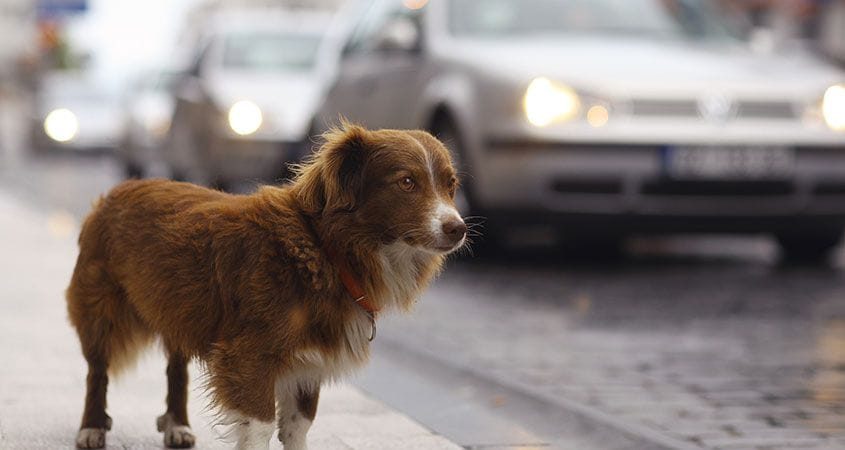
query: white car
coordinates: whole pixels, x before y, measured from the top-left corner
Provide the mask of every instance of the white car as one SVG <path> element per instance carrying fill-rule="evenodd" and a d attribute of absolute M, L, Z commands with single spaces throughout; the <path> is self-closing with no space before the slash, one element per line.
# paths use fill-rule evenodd
<path fill-rule="evenodd" d="M 286 162 L 299 160 L 308 143 L 315 110 L 322 101 L 332 61 L 325 44 L 331 15 L 320 12 L 296 12 L 265 9 L 218 12 L 200 24 L 193 66 L 175 84 L 176 104 L 164 157 L 176 177 L 203 184 L 225 184 L 247 180 L 276 178 L 283 174 Z"/>
<path fill-rule="evenodd" d="M 792 256 L 820 257 L 840 240 L 845 220 L 845 73 L 801 49 L 765 53 L 737 35 L 712 0 L 367 0 L 355 7 L 356 23 L 344 48 L 337 77 L 321 110 L 322 128 L 334 122 L 339 115 L 371 127 L 427 128 L 446 139 L 468 176 L 463 181 L 469 210 L 488 217 L 489 234 L 517 229 L 523 235 L 558 233 L 568 236 L 617 237 L 636 232 L 670 231 L 772 232 Z"/>
<path fill-rule="evenodd" d="M 117 88 L 111 88 L 83 73 L 71 72 L 54 72 L 45 74 L 39 81 L 35 99 L 34 115 L 31 119 L 31 135 L 33 148 L 37 150 L 70 150 L 83 152 L 96 151 L 111 151 L 117 147 L 123 132 L 124 122 Z"/>
<path fill-rule="evenodd" d="M 171 92 L 176 73 L 164 69 L 144 74 L 132 85 L 127 93 L 124 103 L 126 122 L 125 133 L 118 151 L 126 177 L 139 177 L 167 175 L 162 154 L 170 128 L 175 102 Z"/>

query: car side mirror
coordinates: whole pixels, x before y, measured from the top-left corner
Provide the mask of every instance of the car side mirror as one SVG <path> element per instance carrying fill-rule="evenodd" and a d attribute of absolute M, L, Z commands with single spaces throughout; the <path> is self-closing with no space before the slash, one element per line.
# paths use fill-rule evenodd
<path fill-rule="evenodd" d="M 399 17 L 389 22 L 382 28 L 375 41 L 374 49 L 378 51 L 393 52 L 391 51 L 412 52 L 417 51 L 420 47 L 421 33 L 417 22 L 409 17 Z"/>

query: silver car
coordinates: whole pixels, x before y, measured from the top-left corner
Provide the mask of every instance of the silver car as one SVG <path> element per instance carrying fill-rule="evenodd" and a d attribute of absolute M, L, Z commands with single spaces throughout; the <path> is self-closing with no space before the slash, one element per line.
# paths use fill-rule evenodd
<path fill-rule="evenodd" d="M 338 74 L 320 114 L 324 127 L 343 116 L 371 127 L 426 128 L 446 139 L 468 176 L 463 180 L 469 210 L 487 217 L 492 234 L 520 227 L 522 236 L 563 232 L 571 236 L 621 236 L 633 232 L 674 231 L 772 232 L 793 256 L 819 257 L 840 241 L 845 218 L 845 74 L 801 49 L 773 52 L 740 38 L 712 0 L 373 0 L 357 4 L 357 22 L 345 46 Z"/>
<path fill-rule="evenodd" d="M 91 74 L 59 71 L 45 74 L 39 81 L 36 95 L 34 113 L 30 123 L 32 145 L 34 150 L 69 150 L 81 152 L 100 151 L 111 151 L 118 146 L 124 127 L 120 98 L 116 88 L 105 85 L 102 80 L 93 79 Z"/>
<path fill-rule="evenodd" d="M 203 184 L 225 184 L 246 180 L 275 178 L 283 174 L 284 162 L 298 159 L 308 138 L 315 109 L 322 100 L 326 83 L 326 66 L 322 44 L 331 16 L 324 13 L 292 12 L 258 9 L 221 12 L 212 16 L 199 26 L 194 64 L 175 85 L 176 104 L 165 157 L 175 177 Z"/>
<path fill-rule="evenodd" d="M 126 176 L 140 178 L 148 176 L 158 176 L 167 175 L 162 156 L 162 152 L 169 131 L 175 105 L 171 92 L 176 73 L 171 71 L 161 70 L 144 74 L 132 85 L 126 97 L 124 106 L 126 119 L 125 133 L 118 151 Z"/>

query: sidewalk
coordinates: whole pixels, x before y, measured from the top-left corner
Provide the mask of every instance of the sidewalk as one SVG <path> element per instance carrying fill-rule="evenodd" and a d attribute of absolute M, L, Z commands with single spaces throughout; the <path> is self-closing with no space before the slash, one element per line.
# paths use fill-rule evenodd
<path fill-rule="evenodd" d="M 75 335 L 66 318 L 64 292 L 77 254 L 76 239 L 78 225 L 73 217 L 63 212 L 44 213 L 32 209 L 0 190 L 0 310 L 0 449 L 71 449 L 82 411 L 86 370 Z M 311 449 L 427 449 L 456 449 L 460 447 L 435 434 L 403 415 L 369 398 L 351 386 L 334 386 L 323 391 L 316 420 L 308 436 Z M 108 449 L 141 449 L 162 448 L 162 435 L 155 430 L 155 418 L 164 411 L 165 383 L 165 360 L 154 348 L 139 361 L 138 366 L 109 385 L 109 412 L 115 424 L 107 439 Z M 232 446 L 217 440 L 203 413 L 206 403 L 198 389 L 192 389 L 189 410 L 199 449 L 224 449 Z M 194 365 L 190 370 L 195 381 L 201 371 Z M 271 448 L 280 449 L 281 445 L 274 437 Z"/>

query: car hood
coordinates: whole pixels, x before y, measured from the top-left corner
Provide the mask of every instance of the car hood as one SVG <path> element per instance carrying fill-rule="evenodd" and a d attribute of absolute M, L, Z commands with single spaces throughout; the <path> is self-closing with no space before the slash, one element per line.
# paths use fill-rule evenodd
<path fill-rule="evenodd" d="M 324 92 L 322 80 L 314 73 L 291 74 L 258 74 L 223 73 L 208 77 L 206 87 L 217 107 L 224 113 L 237 101 L 248 100 L 258 105 L 263 114 L 266 127 L 264 132 L 268 138 L 296 141 L 303 139 L 307 134 L 317 108 Z"/>
<path fill-rule="evenodd" d="M 268 111 L 279 112 L 289 110 L 301 110 L 305 107 L 311 107 L 316 98 L 319 94 L 321 85 L 313 74 L 294 74 L 290 75 L 280 74 L 267 74 L 263 75 L 247 74 L 220 74 L 209 77 L 207 81 L 207 86 L 215 101 L 221 109 L 227 109 L 235 102 L 241 100 L 250 100 Z"/>
<path fill-rule="evenodd" d="M 544 76 L 580 86 L 622 93 L 643 90 L 696 90 L 718 88 L 730 90 L 818 90 L 835 83 L 845 81 L 843 73 L 807 52 L 798 50 L 776 54 L 758 54 L 751 51 L 746 45 L 634 38 L 573 38 L 495 41 L 465 40 L 452 47 L 454 54 L 486 73 L 499 71 L 515 81 L 526 82 L 535 76 Z"/>
<path fill-rule="evenodd" d="M 307 133 L 316 110 L 324 92 L 323 88 L 324 84 L 318 76 L 312 73 L 300 74 L 250 74 L 222 73 L 207 78 L 207 89 L 211 94 L 213 101 L 222 112 L 226 112 L 235 102 L 242 100 L 252 101 L 262 110 L 266 123 L 272 124 L 273 134 L 284 140 L 298 140 L 303 138 Z"/>

